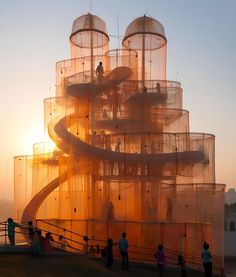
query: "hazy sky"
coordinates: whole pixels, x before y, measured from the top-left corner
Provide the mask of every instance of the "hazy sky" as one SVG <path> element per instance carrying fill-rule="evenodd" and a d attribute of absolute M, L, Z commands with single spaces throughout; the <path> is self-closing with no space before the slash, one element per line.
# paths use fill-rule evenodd
<path fill-rule="evenodd" d="M 14 176 L 13 157 L 18 155 L 31 154 L 33 143 L 44 140 L 44 130 L 43 99 L 55 96 L 55 65 L 57 61 L 70 58 L 69 37 L 73 20 L 81 15 L 90 11 L 100 17 L 106 22 L 109 34 L 117 35 L 117 14 L 119 19 L 119 34 L 124 34 L 127 25 L 135 18 L 145 14 L 154 17 L 164 25 L 168 43 L 167 79 L 181 81 L 184 92 L 184 108 L 190 111 L 190 126 L 192 132 L 199 132 L 212 133 L 216 135 L 216 182 L 221 183 L 226 183 L 228 188 L 236 186 L 236 88 L 236 0 L 230 0 L 85 0 L 0 0 L 0 33 L 1 37 L 0 52 L 0 92 L 1 96 L 0 107 L 1 114 L 0 121 L 1 142 L 0 177 L 0 198 L 13 199 Z M 113 47 L 117 47 L 117 40 L 113 39 L 112 43 Z"/>

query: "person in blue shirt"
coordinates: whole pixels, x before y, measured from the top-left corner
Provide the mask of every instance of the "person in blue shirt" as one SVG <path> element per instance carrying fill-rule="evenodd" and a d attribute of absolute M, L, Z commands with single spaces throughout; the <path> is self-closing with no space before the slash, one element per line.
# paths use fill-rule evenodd
<path fill-rule="evenodd" d="M 129 265 L 128 252 L 128 240 L 126 238 L 126 233 L 124 233 L 126 232 L 122 233 L 122 237 L 119 241 L 119 248 L 122 260 L 122 268 L 125 269 L 129 269 Z"/>
<path fill-rule="evenodd" d="M 12 218 L 8 218 L 7 223 L 8 221 L 8 235 L 9 241 L 11 245 L 15 245 L 15 227 L 20 227 L 20 225 L 19 224 L 14 222 Z"/>
<path fill-rule="evenodd" d="M 210 251 L 209 250 L 209 244 L 205 242 L 204 242 L 203 246 L 203 250 L 201 254 L 202 260 L 203 261 L 203 265 L 205 273 L 205 277 L 211 277 L 212 275 L 212 256 Z"/>

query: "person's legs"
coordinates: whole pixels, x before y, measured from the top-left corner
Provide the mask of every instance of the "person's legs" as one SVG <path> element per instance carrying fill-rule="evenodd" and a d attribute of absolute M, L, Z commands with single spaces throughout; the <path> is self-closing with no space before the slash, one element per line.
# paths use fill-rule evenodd
<path fill-rule="evenodd" d="M 128 252 L 125 252 L 126 262 L 126 268 L 129 269 L 129 263 Z"/>
<path fill-rule="evenodd" d="M 209 265 L 209 277 L 213 276 L 212 275 L 212 262 L 210 262 Z"/>
<path fill-rule="evenodd" d="M 208 277 L 212 277 L 212 263 L 210 262 L 208 263 L 206 263 L 207 272 L 205 273 L 207 273 L 206 276 Z"/>
<path fill-rule="evenodd" d="M 181 272 L 181 277 L 186 277 L 187 276 L 186 269 L 182 269 Z"/>
<path fill-rule="evenodd" d="M 15 238 L 16 237 L 12 236 L 7 237 L 9 238 L 9 241 L 11 245 L 15 245 Z"/>
<path fill-rule="evenodd" d="M 122 260 L 122 267 L 124 270 L 125 266 L 125 252 L 121 251 L 120 252 Z"/>
<path fill-rule="evenodd" d="M 128 252 L 126 251 L 121 251 L 120 254 L 121 252 L 122 262 L 122 268 L 125 269 L 125 268 L 128 269 L 129 267 Z"/>
<path fill-rule="evenodd" d="M 161 277 L 163 274 L 163 264 L 158 264 L 159 274 Z"/>
<path fill-rule="evenodd" d="M 208 264 L 204 263 L 203 264 L 205 275 L 205 277 L 208 277 L 208 274 L 207 265 Z"/>

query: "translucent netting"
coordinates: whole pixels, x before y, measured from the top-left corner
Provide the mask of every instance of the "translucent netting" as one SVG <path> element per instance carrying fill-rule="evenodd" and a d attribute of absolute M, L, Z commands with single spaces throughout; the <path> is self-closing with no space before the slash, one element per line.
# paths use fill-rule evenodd
<path fill-rule="evenodd" d="M 222 258 L 223 248 L 222 244 L 216 242 L 222 239 L 219 231 L 223 218 L 219 216 L 223 211 L 219 205 L 223 198 L 224 185 L 204 183 L 177 184 L 166 180 L 162 181 L 148 179 L 141 182 L 134 178 L 128 178 L 122 181 L 120 177 L 106 178 L 100 177 L 95 164 L 86 159 L 72 161 L 69 157 L 60 156 L 57 164 L 51 164 L 49 159 L 45 157 L 45 164 L 39 156 L 34 156 L 34 169 L 41 173 L 33 180 L 33 192 L 27 193 L 28 187 L 31 183 L 32 169 L 32 158 L 26 158 L 16 161 L 15 178 L 24 167 L 26 179 L 21 180 L 21 188 L 20 197 L 24 205 L 39 191 L 45 181 L 49 183 L 53 175 L 58 176 L 58 167 L 60 172 L 67 170 L 67 180 L 60 183 L 59 187 L 55 190 L 44 200 L 36 217 L 50 220 L 55 224 L 68 229 L 72 228 L 74 232 L 105 240 L 107 236 L 118 239 L 124 227 L 129 236 L 130 245 L 138 245 L 152 248 L 159 243 L 163 243 L 167 248 L 184 252 L 186 256 L 191 255 L 198 257 L 201 249 L 202 241 L 208 241 L 211 245 L 211 249 L 215 257 L 214 264 L 218 271 L 223 263 Z M 18 218 L 22 215 L 22 203 L 15 202 L 15 211 Z M 88 167 L 96 178 L 88 177 Z M 50 231 L 59 233 L 51 227 Z M 129 257 L 134 258 L 132 251 Z M 47 163 L 47 171 L 43 169 Z M 145 259 L 152 261 L 151 257 Z M 156 236 L 150 236 L 155 232 Z"/>
<path fill-rule="evenodd" d="M 214 145 L 215 139 L 213 135 L 189 132 L 189 113 L 183 109 L 182 98 L 182 90 L 180 83 L 166 80 L 166 41 L 163 26 L 154 20 L 148 18 L 153 34 L 148 27 L 141 29 L 143 18 L 131 23 L 127 30 L 122 50 L 108 51 L 108 45 L 102 43 L 104 26 L 99 20 L 91 30 L 87 29 L 83 16 L 74 26 L 71 39 L 72 59 L 58 62 L 56 66 L 56 97 L 44 100 L 45 127 L 56 148 L 46 143 L 35 143 L 32 157 L 15 157 L 15 217 L 25 222 L 29 219 L 45 219 L 84 235 L 93 236 L 106 240 L 110 236 L 116 242 L 124 230 L 128 233 L 129 241 L 134 250 L 139 246 L 150 250 L 150 256 L 138 256 L 143 261 L 153 261 L 153 254 L 151 249 L 159 243 L 164 243 L 165 247 L 192 257 L 194 265 L 200 264 L 199 255 L 203 241 L 209 241 L 213 253 L 215 273 L 223 267 L 223 238 L 224 185 L 215 184 L 215 156 Z M 96 67 L 99 61 L 103 62 L 104 74 L 100 80 L 96 75 Z M 129 253 L 132 259 L 138 258 L 134 252 Z"/>
<path fill-rule="evenodd" d="M 109 38 L 107 34 L 107 29 L 104 21 L 96 16 L 89 14 L 81 16 L 74 21 L 72 29 L 72 33 L 70 37 L 71 45 L 71 58 L 78 58 L 87 56 L 100 55 L 104 55 L 108 48 Z"/>
<path fill-rule="evenodd" d="M 138 79 L 143 81 L 147 79 L 150 80 L 155 79 L 166 80 L 166 45 L 167 43 L 163 26 L 156 20 L 152 18 L 144 16 L 136 19 L 127 27 L 125 36 L 122 42 L 123 48 L 137 51 L 138 55 L 139 62 L 138 75 Z"/>
<path fill-rule="evenodd" d="M 105 74 L 109 72 L 115 68 L 119 66 L 125 66 L 129 67 L 132 71 L 132 76 L 129 77 L 136 80 L 137 74 L 137 64 L 138 62 L 137 57 L 137 53 L 130 51 L 121 51 L 115 50 L 106 52 L 106 55 L 95 55 L 92 59 L 90 55 L 80 58 L 65 60 L 56 63 L 56 96 L 65 96 L 65 83 L 68 77 L 70 82 L 82 83 L 86 83 L 91 82 L 91 71 L 92 69 L 92 74 L 94 79 L 96 79 L 96 74 L 95 70 L 100 61 L 103 63 L 104 72 Z M 91 69 L 91 62 L 94 64 L 93 68 Z"/>
<path fill-rule="evenodd" d="M 81 16 L 74 21 L 73 23 L 72 32 L 70 38 L 71 42 L 77 46 L 81 48 L 88 48 L 92 47 L 94 48 L 103 46 L 103 45 L 108 43 L 109 38 L 108 38 L 106 25 L 104 21 L 98 17 L 94 15 L 88 14 Z M 91 41 L 93 41 L 93 44 L 91 44 Z M 91 36 L 92 33 L 92 38 Z"/>
<path fill-rule="evenodd" d="M 137 72 L 138 66 L 138 56 L 137 52 L 129 50 L 123 49 L 124 50 L 116 49 L 115 50 L 111 50 L 106 52 L 106 67 L 108 70 L 108 72 L 113 70 L 114 69 L 119 66 L 124 66 L 129 67 L 132 71 L 132 76 L 129 78 L 132 79 L 137 80 L 138 76 L 138 70 Z"/>
<path fill-rule="evenodd" d="M 138 54 L 138 80 L 154 80 L 152 79 L 165 80 L 166 78 L 166 46 L 161 47 L 163 48 L 152 50 L 145 50 L 144 49 L 145 53 L 143 56 L 142 52 L 144 51 L 135 49 L 135 50 Z M 132 47 L 128 48 L 123 48 L 132 50 Z"/>
<path fill-rule="evenodd" d="M 143 44 L 145 45 L 145 49 L 147 50 L 151 50 L 160 48 L 164 45 L 166 44 L 165 32 L 163 27 L 161 23 L 154 19 L 149 17 L 143 16 L 145 17 L 140 17 L 136 19 L 127 27 L 126 31 L 125 36 L 122 43 L 126 48 L 130 48 L 134 50 L 139 50 L 143 48 Z"/>

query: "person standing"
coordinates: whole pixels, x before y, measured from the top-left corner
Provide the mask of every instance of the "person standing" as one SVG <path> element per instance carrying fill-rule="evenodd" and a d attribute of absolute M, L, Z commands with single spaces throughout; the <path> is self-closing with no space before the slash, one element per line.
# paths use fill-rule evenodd
<path fill-rule="evenodd" d="M 15 227 L 20 227 L 20 225 L 18 223 L 14 222 L 12 218 L 8 218 L 7 223 L 8 221 L 8 235 L 9 241 L 11 245 L 15 245 Z"/>
<path fill-rule="evenodd" d="M 116 245 L 112 242 L 114 241 L 110 238 L 108 239 L 107 240 L 107 244 L 104 250 L 106 251 L 106 266 L 107 268 L 112 267 L 114 259 L 113 258 L 113 245 Z"/>
<path fill-rule="evenodd" d="M 30 241 L 30 243 L 34 235 L 34 231 L 35 229 L 33 223 L 33 221 L 28 221 L 28 226 L 27 226 L 29 238 Z"/>
<path fill-rule="evenodd" d="M 128 252 L 128 240 L 126 238 L 126 234 L 124 231 L 122 234 L 122 237 L 119 241 L 119 248 L 122 260 L 122 268 L 125 269 L 129 269 L 129 265 Z"/>
<path fill-rule="evenodd" d="M 203 265 L 205 273 L 205 277 L 212 277 L 212 256 L 210 251 L 209 250 L 209 244 L 205 242 L 204 242 L 203 246 L 203 250 L 201 254 L 202 259 L 203 263 Z"/>
<path fill-rule="evenodd" d="M 163 276 L 164 267 L 165 261 L 165 254 L 163 249 L 163 245 L 161 243 L 160 245 L 159 243 L 158 248 L 155 254 L 154 253 L 154 257 L 155 257 L 157 261 L 157 265 L 159 272 L 159 276 Z"/>
<path fill-rule="evenodd" d="M 104 71 L 102 62 L 100 60 L 99 64 L 96 69 L 96 73 L 98 82 L 98 84 L 102 84 L 103 82 L 103 77 Z"/>

